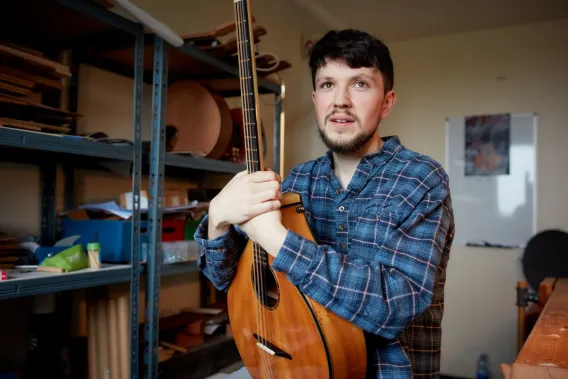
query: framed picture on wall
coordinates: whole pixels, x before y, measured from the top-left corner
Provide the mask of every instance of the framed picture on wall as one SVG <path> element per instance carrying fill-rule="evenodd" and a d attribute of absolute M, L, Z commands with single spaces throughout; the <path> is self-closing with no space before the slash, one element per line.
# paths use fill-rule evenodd
<path fill-rule="evenodd" d="M 465 117 L 465 176 L 509 175 L 510 171 L 510 132 L 511 118 L 510 114 L 496 114 L 490 115 L 469 116 Z"/>

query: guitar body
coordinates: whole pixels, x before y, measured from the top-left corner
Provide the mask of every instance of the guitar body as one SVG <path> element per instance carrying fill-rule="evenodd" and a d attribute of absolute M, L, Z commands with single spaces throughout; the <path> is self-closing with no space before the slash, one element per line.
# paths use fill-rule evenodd
<path fill-rule="evenodd" d="M 267 255 L 268 264 L 261 273 L 258 264 L 254 264 L 255 250 L 254 243 L 250 240 L 241 257 L 234 277 L 228 292 L 228 310 L 230 321 L 237 347 L 245 365 L 253 378 L 299 379 L 303 378 L 316 379 L 330 378 L 339 379 L 353 379 L 364 378 L 366 371 L 366 345 L 362 330 L 301 293 L 283 274 L 269 269 L 274 257 Z M 285 227 L 310 240 L 315 241 L 303 213 L 303 207 L 299 195 L 286 193 L 282 202 L 282 219 Z M 258 288 L 255 279 L 260 277 L 264 281 L 268 296 L 257 296 Z"/>

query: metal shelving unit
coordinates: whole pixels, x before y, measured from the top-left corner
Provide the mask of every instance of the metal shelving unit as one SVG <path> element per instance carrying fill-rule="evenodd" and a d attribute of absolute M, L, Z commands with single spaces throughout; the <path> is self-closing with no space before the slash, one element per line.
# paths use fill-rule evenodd
<path fill-rule="evenodd" d="M 210 69 L 202 78 L 233 78 L 235 85 L 221 93 L 225 96 L 239 96 L 238 66 L 231 65 L 188 43 L 178 48 L 172 47 L 158 36 L 146 34 L 142 25 L 134 22 L 88 0 L 21 0 L 10 5 L 3 14 L 15 24 L 5 23 L 0 27 L 3 35 L 9 40 L 55 53 L 64 50 L 71 50 L 74 70 L 82 62 L 133 77 L 133 146 L 117 146 L 85 140 L 72 136 L 58 136 L 0 128 L 0 160 L 40 165 L 42 182 L 41 237 L 44 242 L 53 242 L 56 234 L 55 193 L 57 164 L 65 168 L 66 203 L 68 208 L 74 206 L 74 193 L 73 182 L 74 170 L 82 168 L 104 168 L 106 162 L 121 162 L 130 166 L 132 174 L 132 190 L 135 196 L 132 224 L 133 231 L 131 265 L 105 265 L 102 269 L 60 274 L 34 272 L 0 284 L 0 299 L 4 299 L 126 282 L 131 282 L 131 378 L 156 378 L 158 371 L 158 337 L 160 286 L 160 276 L 174 275 L 197 270 L 195 262 L 171 265 L 161 264 L 162 199 L 164 178 L 170 174 L 192 176 L 196 174 L 220 173 L 233 174 L 243 170 L 246 166 L 211 159 L 187 157 L 165 153 L 165 111 L 168 82 L 174 78 L 200 78 L 200 74 L 189 70 L 170 70 L 172 60 L 185 58 L 207 65 Z M 149 226 L 148 259 L 146 266 L 140 264 L 140 199 L 141 177 L 149 174 Z M 275 94 L 274 141 L 274 170 L 280 173 L 280 120 L 282 95 L 280 85 L 259 76 L 259 93 Z M 143 154 L 141 138 L 142 106 L 142 87 L 145 82 L 152 84 L 151 151 Z M 144 365 L 139 365 L 138 298 L 140 277 L 146 274 L 146 320 L 144 340 Z M 104 56 L 104 52 L 115 48 L 132 49 L 132 63 L 114 61 Z M 76 111 L 77 98 L 76 75 L 73 76 L 71 97 L 72 111 Z M 151 66 L 147 64 L 148 51 L 154 56 Z"/>
<path fill-rule="evenodd" d="M 32 272 L 23 274 L 4 282 L 0 282 L 0 300 L 63 291 L 73 290 L 105 285 L 130 282 L 131 278 L 131 265 L 127 264 L 104 264 L 102 268 L 97 270 L 87 269 L 74 272 L 59 274 L 44 272 Z M 161 275 L 164 276 L 177 275 L 185 273 L 194 272 L 198 270 L 197 266 L 194 261 L 175 264 L 167 264 L 162 266 Z M 141 266 L 140 274 L 144 274 L 146 270 L 147 266 Z"/>

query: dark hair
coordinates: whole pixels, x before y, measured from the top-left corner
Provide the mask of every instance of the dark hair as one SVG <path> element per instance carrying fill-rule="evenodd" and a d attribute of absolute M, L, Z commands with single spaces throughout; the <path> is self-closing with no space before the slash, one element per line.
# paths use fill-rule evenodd
<path fill-rule="evenodd" d="M 313 88 L 315 88 L 316 70 L 330 61 L 343 61 L 352 68 L 370 67 L 374 67 L 382 74 L 385 92 L 392 90 L 394 83 L 394 73 L 393 64 L 388 47 L 378 39 L 362 31 L 352 29 L 336 30 L 327 32 L 324 36 L 315 43 L 310 50 L 309 66 L 311 71 Z"/>

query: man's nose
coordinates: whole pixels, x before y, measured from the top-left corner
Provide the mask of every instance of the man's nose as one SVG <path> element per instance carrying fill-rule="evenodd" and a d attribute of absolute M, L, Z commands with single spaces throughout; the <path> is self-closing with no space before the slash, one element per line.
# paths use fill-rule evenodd
<path fill-rule="evenodd" d="M 336 93 L 334 104 L 335 109 L 336 108 L 350 108 L 352 104 L 351 105 L 351 100 L 350 93 L 348 89 L 338 89 Z"/>

